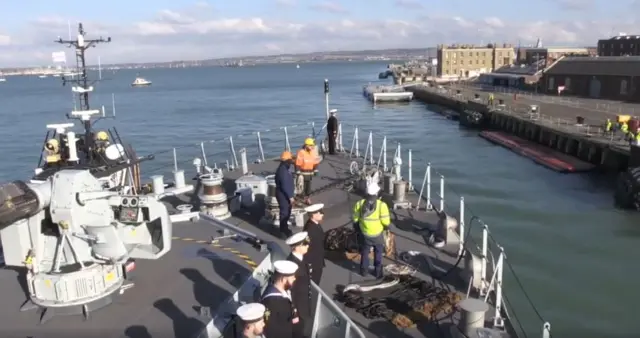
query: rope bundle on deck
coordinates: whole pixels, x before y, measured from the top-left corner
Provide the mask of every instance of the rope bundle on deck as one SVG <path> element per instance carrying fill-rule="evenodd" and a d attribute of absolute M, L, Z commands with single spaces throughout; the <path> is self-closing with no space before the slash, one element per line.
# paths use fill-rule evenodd
<path fill-rule="evenodd" d="M 410 275 L 393 276 L 401 281 L 392 287 L 384 289 L 376 289 L 369 292 L 361 292 L 354 290 L 339 293 L 336 297 L 337 300 L 354 309 L 365 317 L 371 319 L 382 318 L 393 322 L 396 326 L 405 328 L 412 327 L 417 323 L 433 321 L 441 313 L 448 314 L 452 312 L 455 304 L 460 300 L 460 294 L 450 292 L 433 284 Z"/>
<path fill-rule="evenodd" d="M 347 259 L 354 261 L 360 261 L 360 242 L 358 238 L 358 233 L 351 227 L 344 226 L 329 230 L 325 235 L 325 249 L 329 252 L 335 252 L 345 255 Z M 384 255 L 388 258 L 396 259 L 396 254 L 395 235 L 390 231 L 384 231 L 385 252 Z"/>

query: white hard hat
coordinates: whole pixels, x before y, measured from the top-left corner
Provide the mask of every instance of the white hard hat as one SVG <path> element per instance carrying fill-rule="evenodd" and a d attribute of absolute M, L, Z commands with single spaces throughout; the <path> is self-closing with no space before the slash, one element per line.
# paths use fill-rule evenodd
<path fill-rule="evenodd" d="M 372 183 L 374 184 L 369 184 L 367 187 L 367 194 L 370 195 L 377 195 L 380 190 L 380 187 L 377 185 L 379 184 Z"/>

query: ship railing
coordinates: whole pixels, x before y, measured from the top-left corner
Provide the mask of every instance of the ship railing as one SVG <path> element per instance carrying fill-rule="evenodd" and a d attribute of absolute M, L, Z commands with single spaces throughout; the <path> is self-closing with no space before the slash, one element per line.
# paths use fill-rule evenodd
<path fill-rule="evenodd" d="M 576 119 L 572 121 L 544 114 L 539 111 L 544 111 L 544 106 L 538 106 L 537 112 L 532 112 L 531 107 L 537 104 L 528 104 L 521 101 L 514 101 L 510 99 L 504 99 L 504 104 L 498 104 L 494 103 L 493 109 L 502 113 L 523 119 L 528 119 L 530 122 L 575 134 L 582 135 L 598 142 L 609 144 L 621 147 L 629 147 L 628 139 L 624 138 L 621 133 L 610 132 L 606 132 L 604 128 L 605 120 L 599 121 L 589 121 L 585 117 L 585 123 L 578 124 Z M 432 87 L 422 84 L 421 83 L 420 88 L 442 95 L 450 96 L 462 102 L 483 100 L 481 102 L 486 103 L 486 99 L 478 97 L 471 91 L 480 89 L 473 87 L 442 87 L 444 88 Z M 556 102 L 537 100 L 541 104 L 549 103 L 554 104 L 561 104 Z M 595 108 L 581 107 L 576 108 L 587 110 L 598 110 Z M 535 103 L 537 102 L 530 97 L 524 96 L 525 99 L 529 99 Z M 495 90 L 496 94 L 505 93 Z M 628 111 L 627 115 L 633 114 Z M 613 114 L 615 112 L 611 111 L 609 113 Z M 496 101 L 501 98 L 497 97 Z"/>
<path fill-rule="evenodd" d="M 470 280 L 471 284 L 477 285 L 478 294 L 494 306 L 494 327 L 504 328 L 504 317 L 509 318 L 513 328 L 521 337 L 538 330 L 528 327 L 533 321 L 522 321 L 523 314 L 516 311 L 511 300 L 528 303 L 530 309 L 538 318 L 545 338 L 550 336 L 550 324 L 543 319 L 506 256 L 505 251 L 493 235 L 489 227 L 466 203 L 464 197 L 456 192 L 450 184 L 446 184 L 445 175 L 434 168 L 430 162 L 415 158 L 412 149 L 407 149 L 405 154 L 401 144 L 376 131 L 362 132 L 359 127 L 341 123 L 338 129 L 337 148 L 352 156 L 359 169 L 366 167 L 375 167 L 384 172 L 393 171 L 394 164 L 400 163 L 400 175 L 406 180 L 409 192 L 418 196 L 416 209 L 448 215 L 457 219 L 459 240 L 458 255 L 465 255 L 468 251 L 481 259 L 480 281 Z M 167 174 L 172 170 L 175 174 L 186 162 L 199 167 L 194 158 L 198 158 L 205 167 L 233 170 L 239 169 L 243 158 L 254 159 L 254 164 L 278 157 L 283 150 L 301 145 L 305 138 L 312 137 L 322 140 L 321 145 L 326 144 L 326 138 L 317 136 L 325 127 L 317 129 L 316 123 L 308 122 L 211 140 L 194 143 L 155 153 L 155 166 L 142 168 L 144 174 Z M 334 311 L 332 300 L 315 287 L 319 295 L 318 306 L 328 309 L 335 321 L 339 316 L 339 322 L 345 330 L 352 330 L 352 338 L 361 336 L 356 326 L 341 312 Z M 424 171 L 418 189 L 414 184 L 414 170 Z M 344 140 L 351 141 L 350 148 L 345 147 Z M 481 227 L 479 232 L 476 225 Z"/>
<path fill-rule="evenodd" d="M 401 163 L 401 175 L 406 181 L 409 192 L 417 195 L 416 210 L 422 210 L 450 215 L 457 218 L 459 242 L 458 253 L 459 257 L 469 251 L 481 260 L 480 281 L 469 281 L 469 294 L 472 285 L 477 286 L 479 296 L 494 306 L 493 323 L 495 328 L 505 328 L 503 315 L 510 319 L 513 328 L 520 337 L 541 329 L 525 328 L 532 321 L 524 322 L 516 312 L 511 298 L 527 301 L 529 309 L 539 318 L 538 328 L 542 327 L 542 337 L 550 338 L 551 326 L 540 314 L 521 282 L 513 267 L 507 259 L 504 248 L 491 233 L 488 225 L 465 204 L 465 199 L 449 186 L 445 187 L 445 175 L 435 170 L 430 162 L 416 159 L 411 148 L 403 152 L 401 143 L 390 139 L 385 135 L 370 131 L 362 136 L 361 128 L 354 126 L 350 127 L 341 123 L 339 133 L 346 129 L 353 130 L 350 146 L 348 152 L 352 157 L 360 159 L 360 167 L 375 167 L 384 172 L 393 172 L 393 166 L 388 163 Z M 414 169 L 425 170 L 419 186 L 414 185 Z M 508 282 L 514 282 L 515 287 L 503 289 L 505 276 Z M 474 225 L 482 227 L 480 231 L 474 231 Z M 344 148 L 340 141 L 337 148 Z M 451 205 L 446 201 L 458 201 Z M 337 139 L 342 140 L 340 133 Z M 377 144 L 373 139 L 377 136 Z M 406 155 L 406 163 L 402 157 Z M 507 293 L 514 295 L 508 297 Z"/>

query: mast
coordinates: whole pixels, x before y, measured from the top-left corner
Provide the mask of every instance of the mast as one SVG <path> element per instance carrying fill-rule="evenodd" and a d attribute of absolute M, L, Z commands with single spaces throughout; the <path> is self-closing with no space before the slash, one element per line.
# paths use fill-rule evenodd
<path fill-rule="evenodd" d="M 85 39 L 85 32 L 83 28 L 83 23 L 78 23 L 78 35 L 76 40 L 71 40 L 71 36 L 67 41 L 59 37 L 55 42 L 61 44 L 66 45 L 75 49 L 77 71 L 80 73 L 78 77 L 73 76 L 69 79 L 65 77 L 62 77 L 63 85 L 68 82 L 73 84 L 73 92 L 77 93 L 79 100 L 79 111 L 72 112 L 68 118 L 82 120 L 85 131 L 85 145 L 93 145 L 93 138 L 91 134 L 91 129 L 92 125 L 90 116 L 94 113 L 90 108 L 89 94 L 93 89 L 92 84 L 97 81 L 90 81 L 88 77 L 85 58 L 85 54 L 86 50 L 101 43 L 107 43 L 111 42 L 111 38 Z"/>

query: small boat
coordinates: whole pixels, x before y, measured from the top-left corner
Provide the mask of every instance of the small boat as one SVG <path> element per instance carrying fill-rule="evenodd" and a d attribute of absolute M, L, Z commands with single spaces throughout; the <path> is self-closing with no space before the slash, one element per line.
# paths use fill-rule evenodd
<path fill-rule="evenodd" d="M 0 82 L 6 82 L 6 78 L 2 77 L 0 77 Z"/>
<path fill-rule="evenodd" d="M 297 63 L 296 68 L 299 69 L 300 67 L 299 63 L 298 65 Z"/>
<path fill-rule="evenodd" d="M 137 77 L 131 85 L 133 87 L 151 86 L 152 82 L 140 77 Z"/>
<path fill-rule="evenodd" d="M 47 78 L 47 75 L 46 75 L 42 74 L 44 75 L 39 75 L 39 78 Z"/>
<path fill-rule="evenodd" d="M 372 85 L 371 84 L 363 87 L 363 95 L 368 99 L 374 103 L 385 102 L 407 102 L 413 100 L 413 93 L 405 91 L 404 87 L 400 86 L 394 86 Z"/>

